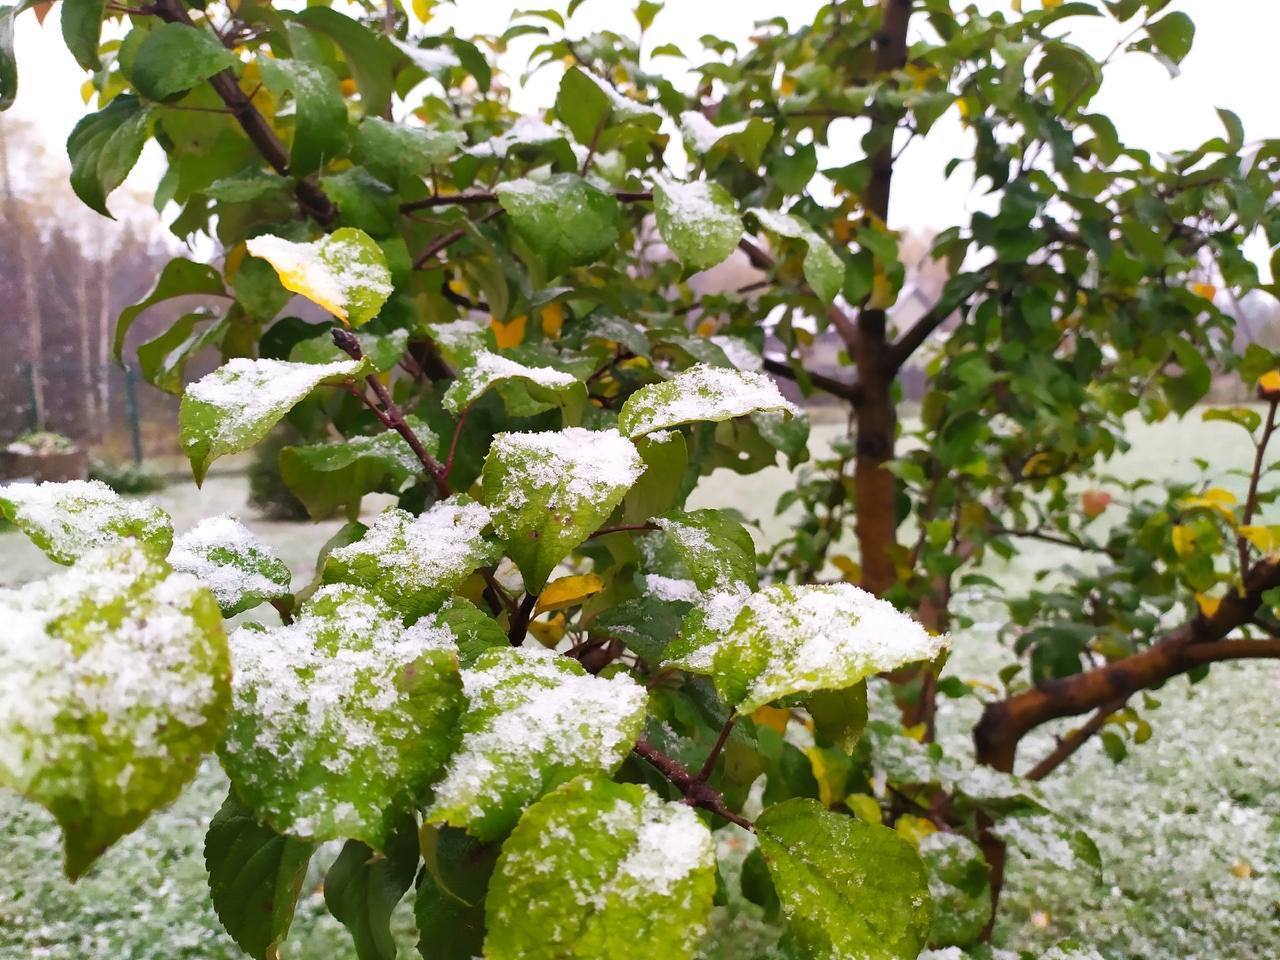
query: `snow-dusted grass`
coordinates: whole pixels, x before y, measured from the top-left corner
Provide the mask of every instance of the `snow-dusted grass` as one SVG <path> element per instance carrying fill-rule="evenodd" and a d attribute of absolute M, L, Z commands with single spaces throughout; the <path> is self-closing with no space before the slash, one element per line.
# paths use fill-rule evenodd
<path fill-rule="evenodd" d="M 997 940 L 1001 946 L 1039 951 L 1063 936 L 1074 936 L 1110 960 L 1243 960 L 1280 955 L 1280 756 L 1274 745 L 1280 741 L 1280 664 L 1221 665 L 1195 688 L 1176 680 L 1158 695 L 1164 705 L 1151 716 L 1155 735 L 1118 768 L 1092 743 L 1045 784 L 1058 810 L 1088 823 L 1106 861 L 1103 885 L 1043 864 L 1013 863 Z M 0 960 L 55 958 L 59 960 L 221 960 L 240 956 L 208 907 L 201 847 L 205 828 L 227 786 L 215 763 L 208 762 L 181 799 L 111 851 L 74 887 L 60 876 L 58 834 L 44 811 L 9 795 L 0 795 Z M 214 475 L 200 492 L 186 483 L 173 486 L 156 496 L 182 532 L 203 516 L 234 511 L 292 567 L 297 585 L 309 576 L 315 553 L 339 524 L 301 525 L 257 522 L 245 506 L 242 479 Z M 1191 455 L 1233 466 L 1243 463 L 1249 451 L 1239 430 L 1194 420 L 1134 431 L 1135 450 L 1116 467 L 1127 475 L 1186 476 Z M 286 956 L 348 959 L 354 955 L 341 927 L 325 916 L 316 874 L 309 878 Z M 696 496 L 696 505 L 735 506 L 751 517 L 766 519 L 787 475 L 778 468 L 744 479 L 723 471 Z M 709 956 L 752 960 L 760 929 L 751 906 L 736 902 L 716 912 Z M 994 643 L 990 625 L 954 636 L 953 670 L 959 675 L 991 677 L 1008 655 Z M 20 583 L 56 570 L 19 533 L 0 534 L 0 584 Z M 1038 545 L 1016 564 L 988 571 L 999 582 L 1019 590 L 1031 571 L 1061 564 L 1068 554 Z M 974 707 L 952 712 L 943 732 L 949 745 L 965 750 Z M 1024 745 L 1023 763 L 1042 754 L 1050 738 L 1046 732 Z M 407 957 L 412 925 L 408 897 L 398 914 Z M 835 427 L 816 427 L 815 440 L 829 439 Z M 777 535 L 784 525 L 768 519 L 766 535 Z M 976 605 L 980 622 L 995 613 Z"/>

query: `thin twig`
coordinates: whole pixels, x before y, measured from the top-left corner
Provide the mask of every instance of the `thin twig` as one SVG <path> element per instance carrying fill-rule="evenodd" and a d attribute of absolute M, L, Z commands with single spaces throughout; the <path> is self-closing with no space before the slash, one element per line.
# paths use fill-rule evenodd
<path fill-rule="evenodd" d="M 697 779 L 705 783 L 709 778 L 714 769 L 717 760 L 727 742 L 736 721 L 736 714 L 731 714 L 725 722 L 702 767 L 697 775 Z"/>
<path fill-rule="evenodd" d="M 468 404 L 460 413 L 456 424 L 443 470 L 443 477 L 447 480 L 451 473 L 454 463 L 460 436 L 468 415 L 472 408 L 473 404 Z"/>
<path fill-rule="evenodd" d="M 524 641 L 530 621 L 538 599 L 538 593 L 527 593 L 512 617 L 508 637 L 511 646 L 520 646 Z"/>
<path fill-rule="evenodd" d="M 1054 750 L 1025 774 L 1026 779 L 1037 781 L 1045 777 L 1081 748 L 1081 746 L 1104 726 L 1108 719 L 1128 701 L 1128 695 L 1118 698 L 1103 706 L 1084 724 L 1059 741 Z"/>
<path fill-rule="evenodd" d="M 1250 525 L 1257 506 L 1257 496 L 1266 448 L 1276 428 L 1276 412 L 1280 400 L 1270 399 L 1266 423 L 1261 437 L 1256 446 L 1256 453 L 1242 518 L 1242 528 Z M 1249 562 L 1248 539 L 1242 534 L 1237 536 L 1237 546 L 1241 579 L 1248 573 Z"/>
<path fill-rule="evenodd" d="M 414 269 L 423 269 L 440 252 L 453 243 L 463 238 L 467 232 L 465 227 L 459 227 L 435 240 L 425 248 L 414 261 L 413 265 Z M 478 219 L 475 223 L 482 223 L 492 220 L 503 213 L 502 207 L 498 207 Z"/>
<path fill-rule="evenodd" d="M 638 531 L 651 531 L 659 529 L 657 523 L 647 522 L 635 524 L 625 524 L 599 528 L 590 535 L 589 539 L 592 538 L 621 532 Z"/>

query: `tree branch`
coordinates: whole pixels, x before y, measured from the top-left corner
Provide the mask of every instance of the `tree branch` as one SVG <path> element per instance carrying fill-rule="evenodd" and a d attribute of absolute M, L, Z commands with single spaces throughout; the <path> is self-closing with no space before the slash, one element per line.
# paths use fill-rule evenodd
<path fill-rule="evenodd" d="M 899 370 L 932 333 L 946 321 L 958 308 L 954 306 L 948 310 L 943 310 L 940 302 L 920 318 L 889 347 L 889 361 L 891 368 L 895 371 Z"/>
<path fill-rule="evenodd" d="M 684 794 L 683 802 L 691 806 L 708 810 L 745 829 L 754 831 L 753 823 L 727 807 L 721 794 L 693 775 L 679 762 L 658 750 L 646 741 L 640 740 L 635 745 L 634 752 L 649 763 Z"/>
<path fill-rule="evenodd" d="M 233 71 L 225 70 L 208 79 L 210 84 L 232 113 L 246 135 L 276 172 L 282 175 L 289 175 L 289 158 L 288 151 L 269 123 L 240 88 Z M 306 179 L 299 179 L 295 186 L 295 196 L 306 213 L 326 228 L 336 222 L 338 210 L 318 185 Z M 166 22 L 182 24 L 192 29 L 200 29 L 191 18 L 181 0 L 157 0 L 153 8 L 156 15 Z"/>
<path fill-rule="evenodd" d="M 434 195 L 422 199 L 401 204 L 399 209 L 403 213 L 410 213 L 420 210 L 448 206 L 474 205 L 499 202 L 496 191 L 468 191 L 463 193 Z M 648 202 L 652 200 L 652 191 L 613 191 L 612 196 L 622 203 Z"/>
<path fill-rule="evenodd" d="M 1089 721 L 1060 740 L 1054 750 L 1032 768 L 1024 775 L 1026 779 L 1037 781 L 1042 779 L 1073 755 L 1096 733 L 1103 727 L 1109 718 L 1127 702 L 1128 696 L 1117 698 L 1100 708 Z"/>
<path fill-rule="evenodd" d="M 805 374 L 809 382 L 822 391 L 845 400 L 855 405 L 861 401 L 861 390 L 856 383 L 851 384 L 822 374 L 806 370 Z M 782 359 L 765 356 L 763 360 L 764 368 L 769 372 L 795 382 L 799 382 L 799 374 L 791 365 Z"/>

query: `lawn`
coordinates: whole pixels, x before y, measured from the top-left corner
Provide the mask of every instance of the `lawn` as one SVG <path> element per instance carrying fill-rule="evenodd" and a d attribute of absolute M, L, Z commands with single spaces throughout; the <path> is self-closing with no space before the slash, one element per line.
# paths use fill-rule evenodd
<path fill-rule="evenodd" d="M 1159 694 L 1163 707 L 1152 718 L 1156 735 L 1118 768 L 1091 744 L 1046 785 L 1052 806 L 1089 824 L 1106 862 L 1102 885 L 1043 863 L 1013 862 L 997 942 L 1001 947 L 1037 950 L 1069 934 L 1113 960 L 1230 960 L 1280 955 L 1280 754 L 1266 745 L 1280 741 L 1280 714 L 1274 707 L 1280 683 L 1275 664 L 1222 665 L 1194 689 L 1178 680 Z M 43 810 L 9 795 L 0 795 L 0 958 L 78 960 L 218 960 L 240 956 L 207 905 L 201 847 L 204 830 L 227 787 L 217 765 L 209 762 L 183 797 L 109 852 L 88 876 L 72 887 L 60 874 L 57 830 Z M 285 557 L 298 578 L 309 577 L 315 552 L 338 524 L 301 525 L 257 522 L 243 506 L 245 490 L 241 477 L 213 476 L 199 492 L 189 484 L 174 484 L 154 498 L 174 515 L 179 531 L 204 515 L 234 510 Z M 1243 466 L 1250 452 L 1237 429 L 1193 420 L 1134 430 L 1134 450 L 1114 464 L 1118 474 L 1186 477 L 1192 455 Z M 729 505 L 762 522 L 764 540 L 784 527 L 769 514 L 788 474 L 776 468 L 746 479 L 720 473 L 695 493 L 696 505 Z M 343 930 L 323 913 L 318 872 L 308 884 L 285 958 L 345 958 L 353 955 Z M 957 636 L 950 670 L 963 677 L 991 678 L 1008 657 L 995 641 L 995 607 L 987 597 L 964 598 L 980 625 Z M 15 585 L 54 569 L 23 537 L 0 533 L 0 583 Z M 1020 589 L 1035 570 L 1058 567 L 1070 554 L 1038 545 L 1014 563 L 989 565 L 985 572 L 1012 590 Z M 749 908 L 738 906 L 716 918 L 725 942 L 713 953 L 750 960 L 750 952 L 737 945 L 752 925 Z M 951 749 L 965 750 L 976 707 L 952 709 L 941 731 Z M 1049 741 L 1046 733 L 1024 747 L 1024 757 L 1039 755 Z M 817 444 L 830 439 L 834 426 L 815 430 Z M 399 918 L 408 935 L 411 922 L 405 901 Z"/>

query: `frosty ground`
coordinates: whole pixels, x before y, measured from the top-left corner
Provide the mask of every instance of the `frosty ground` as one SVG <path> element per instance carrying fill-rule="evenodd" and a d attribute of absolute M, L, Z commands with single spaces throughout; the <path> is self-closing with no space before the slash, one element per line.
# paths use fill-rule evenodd
<path fill-rule="evenodd" d="M 996 939 L 1001 947 L 1037 950 L 1067 935 L 1094 946 L 1110 960 L 1168 957 L 1184 960 L 1247 960 L 1280 954 L 1280 758 L 1279 664 L 1221 664 L 1195 688 L 1178 679 L 1158 694 L 1163 706 L 1150 717 L 1156 733 L 1118 768 L 1092 743 L 1046 785 L 1054 808 L 1087 827 L 1104 854 L 1105 882 L 1059 870 L 1051 864 L 1014 861 Z M 227 788 L 215 762 L 208 762 L 181 798 L 107 853 L 89 875 L 73 887 L 61 876 L 58 832 L 42 809 L 0 792 L 0 959 L 113 960 L 229 960 L 242 956 L 221 929 L 208 903 L 201 849 L 205 828 Z M 309 579 L 316 551 L 340 524 L 301 525 L 258 521 L 245 506 L 245 483 L 239 476 L 214 475 L 201 490 L 180 482 L 154 496 L 182 532 L 203 517 L 231 510 L 280 552 L 300 583 Z M 1187 421 L 1134 430 L 1132 451 L 1116 464 L 1117 474 L 1191 477 L 1193 454 L 1211 459 L 1221 468 L 1245 465 L 1251 452 L 1241 432 L 1221 424 L 1202 424 L 1194 413 Z M 695 494 L 694 505 L 732 506 L 761 522 L 760 542 L 777 536 L 786 524 L 771 516 L 772 502 L 789 481 L 785 470 L 775 469 L 743 479 L 721 470 Z M 323 911 L 318 868 L 308 882 L 284 957 L 345 959 L 354 955 L 345 931 Z M 1009 656 L 994 640 L 996 607 L 980 596 L 967 599 L 980 625 L 955 636 L 950 671 L 961 677 L 991 679 Z M 767 939 L 749 904 L 736 902 L 718 911 L 706 956 L 749 960 Z M 55 569 L 17 533 L 0 534 L 0 585 L 17 585 Z M 984 571 L 1009 590 L 1021 589 L 1035 571 L 1071 561 L 1071 552 L 1037 544 L 1010 564 L 992 564 Z M 941 731 L 949 749 L 966 750 L 977 705 L 952 709 Z M 396 915 L 409 957 L 413 941 L 410 896 Z M 1023 745 L 1024 759 L 1042 755 L 1050 735 L 1044 732 Z M 817 427 L 814 447 L 830 439 L 836 427 Z M 737 839 L 727 835 L 721 845 L 732 861 Z"/>

